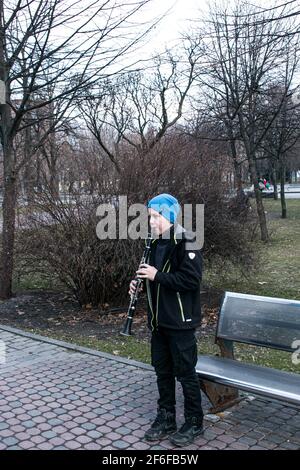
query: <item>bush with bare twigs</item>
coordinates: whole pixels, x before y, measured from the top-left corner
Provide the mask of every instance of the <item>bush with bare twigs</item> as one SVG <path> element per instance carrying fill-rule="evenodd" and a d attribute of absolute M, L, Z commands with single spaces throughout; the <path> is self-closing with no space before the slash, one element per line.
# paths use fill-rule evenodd
<path fill-rule="evenodd" d="M 254 257 L 251 242 L 253 227 L 252 215 L 248 204 L 228 196 L 228 186 L 223 180 L 225 160 L 219 149 L 202 146 L 200 151 L 195 142 L 174 134 L 165 140 L 146 156 L 127 153 L 123 161 L 122 178 L 116 181 L 111 195 L 100 195 L 99 187 L 104 184 L 105 176 L 98 186 L 98 194 L 81 193 L 72 195 L 72 204 L 52 197 L 50 191 L 39 194 L 30 216 L 26 218 L 24 230 L 19 231 L 17 242 L 18 271 L 24 274 L 33 271 L 53 273 L 60 281 L 71 289 L 82 306 L 90 304 L 95 306 L 122 302 L 127 298 L 128 284 L 135 272 L 142 252 L 142 242 L 130 240 L 98 240 L 96 233 L 96 226 L 99 220 L 96 215 L 96 208 L 102 202 L 107 202 L 111 196 L 127 195 L 129 204 L 133 202 L 145 203 L 149 197 L 160 192 L 169 192 L 175 195 L 182 204 L 205 204 L 205 241 L 203 249 L 205 260 L 209 261 L 216 256 L 242 267 L 248 271 L 253 264 Z M 213 165 L 209 155 L 214 152 Z M 124 156 L 128 150 L 124 147 Z"/>

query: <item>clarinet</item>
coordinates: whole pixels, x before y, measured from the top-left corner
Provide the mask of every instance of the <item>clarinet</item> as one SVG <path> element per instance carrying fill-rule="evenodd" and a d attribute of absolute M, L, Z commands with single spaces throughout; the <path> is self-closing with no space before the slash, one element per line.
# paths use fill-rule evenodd
<path fill-rule="evenodd" d="M 136 282 L 137 280 L 135 292 L 131 297 L 131 299 L 127 313 L 127 317 L 125 325 L 123 331 L 119 334 L 126 336 L 131 336 L 131 328 L 138 298 L 140 288 L 143 282 L 143 279 L 142 279 L 137 276 L 135 278 Z M 151 234 L 148 234 L 148 238 L 147 239 L 146 244 L 142 258 L 140 262 L 140 264 L 146 263 L 148 259 L 150 252 L 151 245 L 152 239 Z"/>

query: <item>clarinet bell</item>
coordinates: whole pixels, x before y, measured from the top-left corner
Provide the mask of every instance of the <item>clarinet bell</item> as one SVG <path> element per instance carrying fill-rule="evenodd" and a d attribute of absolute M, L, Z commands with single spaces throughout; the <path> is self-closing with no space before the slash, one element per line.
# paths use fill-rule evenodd
<path fill-rule="evenodd" d="M 132 322 L 132 318 L 127 318 L 126 322 L 125 323 L 124 328 L 122 332 L 120 332 L 121 335 L 126 336 L 127 336 L 127 337 L 132 335 L 131 330 Z"/>

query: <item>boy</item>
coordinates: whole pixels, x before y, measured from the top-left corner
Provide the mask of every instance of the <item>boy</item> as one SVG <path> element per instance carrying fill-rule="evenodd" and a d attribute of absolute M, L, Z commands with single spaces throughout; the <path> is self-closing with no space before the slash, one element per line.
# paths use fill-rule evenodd
<path fill-rule="evenodd" d="M 201 318 L 200 305 L 200 283 L 202 275 L 202 260 L 200 250 L 188 251 L 186 244 L 193 240 L 180 225 L 174 225 L 180 209 L 177 199 L 168 194 L 160 194 L 149 201 L 148 210 L 150 217 L 150 225 L 152 233 L 155 238 L 152 243 L 149 260 L 149 264 L 142 264 L 136 274 L 146 282 L 148 302 L 148 322 L 152 332 L 151 345 L 151 354 L 152 364 L 156 372 L 159 395 L 157 417 L 145 434 L 145 439 L 149 441 L 156 441 L 170 434 L 170 441 L 177 446 L 186 446 L 192 443 L 197 435 L 203 434 L 203 413 L 201 403 L 201 393 L 195 369 L 197 358 L 197 346 L 195 336 L 195 329 L 200 323 Z M 175 405 L 175 377 L 181 383 L 184 396 L 184 408 L 185 422 L 177 433 Z M 129 293 L 133 294 L 135 290 L 135 281 L 131 281 Z"/>

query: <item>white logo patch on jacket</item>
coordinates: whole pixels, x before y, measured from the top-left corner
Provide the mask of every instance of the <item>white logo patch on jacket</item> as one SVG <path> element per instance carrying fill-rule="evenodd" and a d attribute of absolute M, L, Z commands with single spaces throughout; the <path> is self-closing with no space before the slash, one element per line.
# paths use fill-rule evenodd
<path fill-rule="evenodd" d="M 191 260 L 195 258 L 196 254 L 194 252 L 190 252 L 188 255 Z"/>

